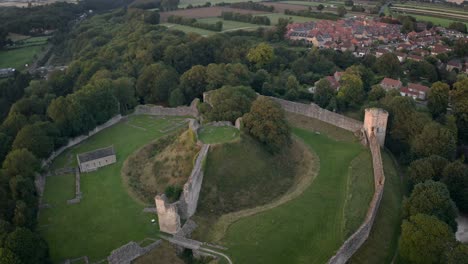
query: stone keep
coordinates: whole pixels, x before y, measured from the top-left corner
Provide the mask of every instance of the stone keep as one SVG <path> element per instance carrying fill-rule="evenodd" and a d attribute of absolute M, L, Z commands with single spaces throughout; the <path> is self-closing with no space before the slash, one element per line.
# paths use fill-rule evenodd
<path fill-rule="evenodd" d="M 155 202 L 158 215 L 159 226 L 161 231 L 168 233 L 173 234 L 177 233 L 181 227 L 180 221 L 180 217 L 178 213 L 177 203 L 169 204 L 164 194 L 162 195 L 157 195 L 155 198 Z"/>
<path fill-rule="evenodd" d="M 388 112 L 382 109 L 378 108 L 370 108 L 366 109 L 365 108 L 364 129 L 368 137 L 370 136 L 373 132 L 375 136 L 381 147 L 383 147 L 385 142 L 386 131 L 388 116 Z"/>

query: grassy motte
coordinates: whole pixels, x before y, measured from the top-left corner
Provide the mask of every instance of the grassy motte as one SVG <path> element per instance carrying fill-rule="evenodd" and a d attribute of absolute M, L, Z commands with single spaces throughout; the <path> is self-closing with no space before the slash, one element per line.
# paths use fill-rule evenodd
<path fill-rule="evenodd" d="M 185 183 L 190 175 L 193 165 L 193 161 L 197 153 L 201 149 L 196 144 L 193 134 L 187 130 L 161 138 L 145 146 L 134 153 L 126 160 L 122 169 L 122 174 L 126 183 L 129 187 L 133 196 L 146 203 L 151 203 L 155 195 L 159 194 L 166 193 L 170 199 L 177 200 L 177 195 L 171 195 L 178 192 Z"/>
<path fill-rule="evenodd" d="M 239 138 L 240 134 L 239 130 L 237 128 L 229 126 L 203 126 L 198 132 L 198 136 L 200 140 L 204 143 L 209 144 L 223 143 L 233 141 Z"/>
<path fill-rule="evenodd" d="M 246 135 L 243 135 L 242 140 L 238 142 L 212 146 L 207 158 L 205 168 L 204 185 L 200 194 L 200 199 L 197 211 L 201 214 L 210 214 L 219 215 L 267 203 L 268 202 L 286 192 L 293 182 L 297 165 L 300 158 L 295 153 L 292 148 L 287 148 L 280 153 L 275 155 L 271 154 L 253 139 Z"/>
<path fill-rule="evenodd" d="M 81 174 L 81 190 L 84 196 L 79 204 L 68 205 L 67 200 L 74 197 L 75 183 L 74 175 L 56 176 L 47 178 L 43 202 L 50 204 L 51 208 L 41 210 L 38 218 L 38 229 L 49 245 L 50 253 L 53 263 L 60 263 L 67 259 L 71 259 L 87 255 L 92 263 L 106 257 L 113 250 L 131 241 L 140 241 L 147 237 L 156 237 L 158 233 L 158 227 L 150 221 L 155 215 L 141 212 L 145 206 L 129 196 L 121 177 L 122 166 L 127 157 L 149 142 L 173 132 L 175 125 L 184 122 L 185 118 L 171 117 L 164 118 L 149 116 L 130 116 L 126 122 L 121 122 L 97 134 L 80 144 L 66 151 L 54 161 L 53 168 L 59 168 L 71 162 L 70 166 L 76 166 L 76 154 L 113 145 L 117 156 L 117 162 L 90 173 Z"/>

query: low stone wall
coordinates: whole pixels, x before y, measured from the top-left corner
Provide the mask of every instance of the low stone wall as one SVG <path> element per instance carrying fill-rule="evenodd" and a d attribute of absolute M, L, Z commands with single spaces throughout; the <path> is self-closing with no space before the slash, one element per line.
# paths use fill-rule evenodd
<path fill-rule="evenodd" d="M 333 257 L 329 260 L 328 264 L 345 264 L 358 250 L 367 239 L 369 236 L 377 213 L 380 205 L 384 189 L 385 178 L 384 174 L 379 142 L 373 133 L 368 138 L 370 150 L 371 150 L 374 177 L 375 191 L 364 221 L 357 231 L 348 238 Z"/>
<path fill-rule="evenodd" d="M 197 117 L 199 113 L 198 112 L 197 105 L 199 101 L 199 99 L 194 99 L 196 100 L 193 100 L 190 106 L 181 106 L 173 108 L 166 107 L 154 105 L 140 105 L 135 108 L 135 110 L 134 114 L 160 115 L 163 116 L 190 116 Z"/>
<path fill-rule="evenodd" d="M 210 145 L 208 144 L 204 144 L 201 149 L 196 160 L 194 167 L 188 180 L 183 187 L 183 191 L 179 200 L 179 213 L 183 219 L 187 219 L 191 217 L 196 211 L 200 191 L 204 175 L 203 170 L 203 163 L 207 155 Z"/>
<path fill-rule="evenodd" d="M 298 114 L 317 119 L 344 129 L 353 132 L 359 131 L 363 126 L 363 122 L 332 112 L 322 108 L 315 104 L 305 104 L 293 102 L 273 97 L 268 97 L 271 99 L 279 103 L 285 111 L 286 111 Z"/>
<path fill-rule="evenodd" d="M 55 151 L 45 160 L 43 160 L 42 165 L 43 167 L 49 164 L 58 156 L 67 149 L 76 145 L 87 139 L 97 133 L 119 122 L 122 118 L 120 114 L 115 116 L 110 119 L 105 123 L 99 126 L 88 132 L 88 134 L 79 136 L 71 139 L 69 139 L 68 144 L 64 146 Z"/>

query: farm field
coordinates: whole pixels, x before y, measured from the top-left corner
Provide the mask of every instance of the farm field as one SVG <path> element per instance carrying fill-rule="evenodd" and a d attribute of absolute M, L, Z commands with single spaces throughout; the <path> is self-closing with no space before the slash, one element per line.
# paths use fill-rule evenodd
<path fill-rule="evenodd" d="M 429 5 L 419 4 L 418 5 L 414 4 L 393 4 L 392 7 L 407 8 L 435 11 L 445 11 L 445 13 L 451 12 L 450 13 L 462 14 L 466 15 L 468 11 L 465 11 L 461 8 L 456 8 L 444 6 Z"/>
<path fill-rule="evenodd" d="M 448 27 L 450 23 L 451 23 L 457 20 L 455 20 L 446 18 L 442 18 L 438 17 L 421 15 L 413 14 L 409 14 L 414 17 L 419 21 L 430 21 L 435 25 L 439 25 L 444 27 Z M 468 26 L 468 23 L 464 23 L 467 24 Z"/>
<path fill-rule="evenodd" d="M 389 152 L 383 150 L 382 155 L 385 177 L 386 177 L 384 193 L 371 233 L 368 239 L 358 251 L 351 259 L 349 263 L 354 264 L 379 263 L 391 263 L 396 252 L 398 243 L 398 239 L 400 231 L 402 198 L 404 193 L 405 187 L 396 169 L 395 164 Z"/>
<path fill-rule="evenodd" d="M 179 4 L 179 8 L 184 8 L 190 4 L 195 5 L 202 5 L 206 3 L 207 2 L 209 2 L 213 5 L 220 3 L 230 3 L 245 2 L 245 0 L 214 0 L 210 1 L 204 0 L 181 0 Z M 263 0 L 250 0 L 253 2 L 260 2 Z"/>
<path fill-rule="evenodd" d="M 33 62 L 35 54 L 37 56 L 46 45 L 36 45 L 34 46 L 30 46 L 21 48 L 5 50 L 0 50 L 0 68 L 9 68 L 7 67 L 15 68 L 21 70 L 25 68 L 25 64 L 29 64 Z"/>
<path fill-rule="evenodd" d="M 456 13 L 451 11 L 437 10 L 419 9 L 415 8 L 397 7 L 391 7 L 392 11 L 408 13 L 409 14 L 420 14 L 429 16 L 440 17 L 451 19 L 455 20 L 468 21 L 468 14 L 466 13 Z"/>
<path fill-rule="evenodd" d="M 240 9 L 225 7 L 220 7 L 216 6 L 214 7 L 210 7 L 191 9 L 180 10 L 164 12 L 161 12 L 160 15 L 161 22 L 166 22 L 168 17 L 172 15 L 181 16 L 191 18 L 196 18 L 219 17 L 223 11 L 228 11 L 246 14 L 265 14 L 265 12 L 259 11 Z"/>
<path fill-rule="evenodd" d="M 213 34 L 242 29 L 243 30 L 254 30 L 261 27 L 267 27 L 269 26 L 241 22 L 235 21 L 224 20 L 218 17 L 206 17 L 196 19 L 201 22 L 210 23 L 215 23 L 218 21 L 223 21 L 223 31 L 221 32 L 211 31 L 188 26 L 169 23 L 162 23 L 161 25 L 167 26 L 168 28 L 180 30 L 186 33 L 196 33 L 205 36 L 213 35 Z M 297 16 L 293 16 L 277 13 L 266 13 L 264 14 L 257 14 L 259 15 L 266 16 L 270 18 L 272 26 L 278 23 L 279 18 L 288 18 L 295 22 L 304 23 L 302 22 L 314 21 L 318 19 Z"/>
<path fill-rule="evenodd" d="M 343 225 L 345 220 L 344 212 L 347 193 L 347 186 L 348 166 L 357 156 L 369 151 L 356 142 L 338 141 L 326 136 L 302 129 L 296 128 L 292 131 L 320 157 L 320 171 L 310 186 L 297 198 L 283 205 L 255 215 L 241 219 L 230 226 L 222 242 L 229 248 L 228 253 L 235 263 L 252 263 L 252 259 L 257 263 L 325 263 L 341 245 L 345 238 Z M 373 177 L 371 172 L 365 176 L 360 178 Z M 367 188 L 372 189 L 373 184 Z"/>
<path fill-rule="evenodd" d="M 138 242 L 147 237 L 155 237 L 158 233 L 158 226 L 149 222 L 156 215 L 141 212 L 145 206 L 130 197 L 122 181 L 121 172 L 122 165 L 128 156 L 147 143 L 172 131 L 174 123 L 181 118 L 158 118 L 150 116 L 131 116 L 128 121 L 117 124 L 97 134 L 80 144 L 66 151 L 54 161 L 53 167 L 74 166 L 76 162 L 75 154 L 113 145 L 117 156 L 117 162 L 93 172 L 81 174 L 81 190 L 84 196 L 79 204 L 67 205 L 67 200 L 74 197 L 75 180 L 73 175 L 53 176 L 47 178 L 43 202 L 50 204 L 51 208 L 41 210 L 38 221 L 39 230 L 48 243 L 53 263 L 60 263 L 69 258 L 88 256 L 91 262 L 95 262 L 106 257 L 112 250 L 132 240 Z"/>

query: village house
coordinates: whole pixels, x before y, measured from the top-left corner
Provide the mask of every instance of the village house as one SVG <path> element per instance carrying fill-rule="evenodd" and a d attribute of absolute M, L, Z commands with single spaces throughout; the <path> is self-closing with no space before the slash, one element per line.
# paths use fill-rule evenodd
<path fill-rule="evenodd" d="M 456 69 L 456 70 L 461 71 L 462 69 L 462 63 L 458 60 L 451 60 L 447 63 L 446 68 L 447 71 L 452 71 Z"/>
<path fill-rule="evenodd" d="M 421 84 L 409 83 L 407 87 L 402 87 L 400 90 L 400 94 L 403 96 L 407 96 L 411 97 L 416 100 L 418 99 L 421 100 L 426 100 L 427 96 L 427 94 L 430 88 Z"/>
<path fill-rule="evenodd" d="M 407 54 L 399 52 L 395 52 L 394 54 L 396 55 L 400 63 L 402 63 L 406 60 L 407 56 Z"/>
<path fill-rule="evenodd" d="M 79 154 L 77 156 L 78 165 L 81 172 L 88 172 L 96 170 L 101 167 L 106 166 L 112 164 L 116 162 L 116 155 L 113 146 L 103 148 L 88 152 Z"/>
<path fill-rule="evenodd" d="M 423 57 L 422 56 L 414 55 L 408 55 L 407 58 L 408 60 L 412 60 L 418 62 L 422 61 L 423 59 Z"/>
<path fill-rule="evenodd" d="M 394 89 L 400 89 L 402 86 L 402 82 L 399 80 L 397 80 L 390 78 L 385 77 L 380 83 L 380 86 L 387 92 Z"/>
<path fill-rule="evenodd" d="M 340 72 L 336 71 L 333 76 L 328 76 L 324 77 L 330 84 L 330 86 L 333 90 L 338 91 L 340 87 L 340 82 L 342 75 L 343 77 L 344 72 Z M 320 80 L 316 82 L 315 81 L 314 87 L 308 90 L 313 93 L 314 91 L 315 93 L 315 88 L 319 82 Z"/>

